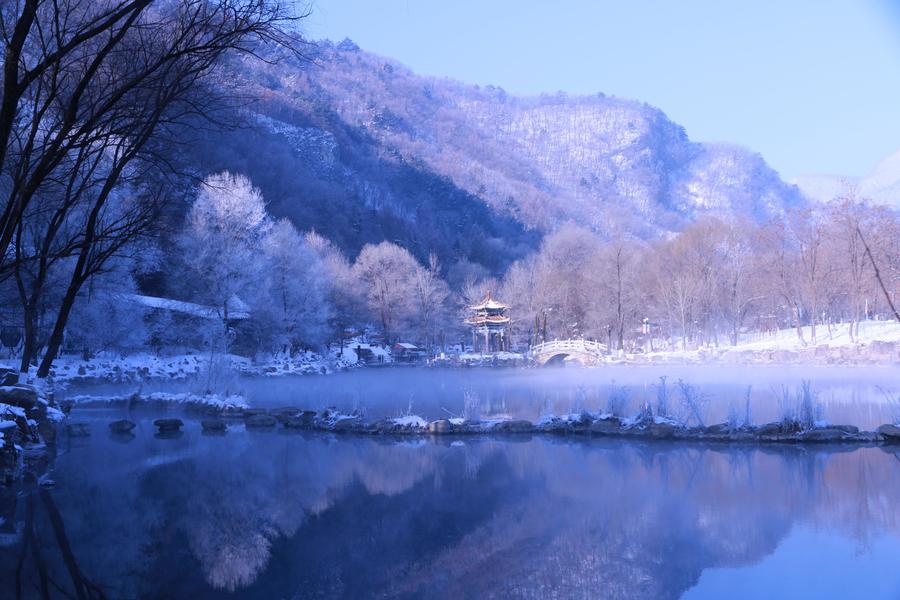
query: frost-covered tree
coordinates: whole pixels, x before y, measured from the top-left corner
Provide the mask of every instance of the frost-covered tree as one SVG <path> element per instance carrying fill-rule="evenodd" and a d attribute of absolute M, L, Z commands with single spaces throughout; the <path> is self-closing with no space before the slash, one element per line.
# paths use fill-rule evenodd
<path fill-rule="evenodd" d="M 262 245 L 265 258 L 264 271 L 264 292 L 255 294 L 252 298 L 254 319 L 261 324 L 267 340 L 276 348 L 287 350 L 300 346 L 317 347 L 327 339 L 330 310 L 329 302 L 330 284 L 326 270 L 319 256 L 305 241 L 289 221 L 282 219 L 274 224 L 264 239 Z"/>
<path fill-rule="evenodd" d="M 128 263 L 122 261 L 112 269 L 94 278 L 83 287 L 69 319 L 66 331 L 66 346 L 71 352 L 79 351 L 86 360 L 97 352 L 114 350 L 121 352 L 138 351 L 144 348 L 151 333 L 145 321 L 147 311 L 139 305 L 129 301 L 128 295 L 137 292 L 136 283 L 128 268 Z"/>
<path fill-rule="evenodd" d="M 418 330 L 426 347 L 430 352 L 434 340 L 438 332 L 444 325 L 447 317 L 447 310 L 446 303 L 450 293 L 448 286 L 440 276 L 440 271 L 436 255 L 430 254 L 428 266 L 416 265 L 413 276 L 414 306 Z"/>
<path fill-rule="evenodd" d="M 330 324 L 340 343 L 342 353 L 345 332 L 347 328 L 360 323 L 364 318 L 366 307 L 365 295 L 353 271 L 352 265 L 336 245 L 316 232 L 312 231 L 305 234 L 305 241 L 308 247 L 316 253 L 329 281 L 328 291 L 329 295 L 328 299 L 331 310 Z"/>
<path fill-rule="evenodd" d="M 391 341 L 405 329 L 410 315 L 414 309 L 416 271 L 420 266 L 412 255 L 405 249 L 389 242 L 382 242 L 376 245 L 366 245 L 356 259 L 353 269 L 356 277 L 365 291 L 367 305 L 371 314 L 380 324 L 386 340 Z"/>
<path fill-rule="evenodd" d="M 245 298 L 251 298 L 258 293 L 265 261 L 262 250 L 263 243 L 272 227 L 261 192 L 244 176 L 223 172 L 206 178 L 200 187 L 196 198 L 188 213 L 183 231 L 178 240 L 184 268 L 184 284 L 190 287 L 196 301 L 216 307 L 227 335 L 232 314 Z"/>

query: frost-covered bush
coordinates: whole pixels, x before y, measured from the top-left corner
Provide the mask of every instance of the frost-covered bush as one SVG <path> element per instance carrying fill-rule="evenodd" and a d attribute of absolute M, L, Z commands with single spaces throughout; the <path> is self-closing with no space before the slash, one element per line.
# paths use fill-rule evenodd
<path fill-rule="evenodd" d="M 815 423 L 821 415 L 821 409 L 816 400 L 817 395 L 811 390 L 811 382 L 807 380 L 803 380 L 798 391 L 798 400 L 799 410 L 798 419 L 800 426 L 804 429 L 810 429 L 814 427 Z"/>
<path fill-rule="evenodd" d="M 627 406 L 628 398 L 628 391 L 626 387 L 622 386 L 618 386 L 613 382 L 610 387 L 610 391 L 607 397 L 606 412 L 609 414 L 620 417 L 624 417 Z"/>
<path fill-rule="evenodd" d="M 779 407 L 782 422 L 802 430 L 813 429 L 817 422 L 821 422 L 824 417 L 824 407 L 818 399 L 818 394 L 812 390 L 811 380 L 804 380 L 793 395 L 787 386 L 781 386 L 780 390 Z"/>
<path fill-rule="evenodd" d="M 656 387 L 656 414 L 661 417 L 670 417 L 670 406 L 669 395 L 666 376 L 659 376 L 660 382 Z"/>
<path fill-rule="evenodd" d="M 472 421 L 479 421 L 481 418 L 480 399 L 476 394 L 467 390 L 464 394 L 463 418 Z"/>
<path fill-rule="evenodd" d="M 689 424 L 692 420 L 702 427 L 704 426 L 703 415 L 709 398 L 691 385 L 681 379 L 676 382 L 676 387 L 680 393 L 681 399 L 681 411 L 683 415 L 682 421 Z"/>

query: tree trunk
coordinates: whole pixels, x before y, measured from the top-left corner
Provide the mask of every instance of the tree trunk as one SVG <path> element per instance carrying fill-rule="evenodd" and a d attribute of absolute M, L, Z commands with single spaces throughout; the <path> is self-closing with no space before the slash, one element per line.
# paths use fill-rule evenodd
<path fill-rule="evenodd" d="M 21 358 L 20 369 L 21 373 L 27 373 L 31 362 L 34 357 L 36 348 L 35 317 L 33 307 L 27 304 L 23 309 L 23 353 Z"/>

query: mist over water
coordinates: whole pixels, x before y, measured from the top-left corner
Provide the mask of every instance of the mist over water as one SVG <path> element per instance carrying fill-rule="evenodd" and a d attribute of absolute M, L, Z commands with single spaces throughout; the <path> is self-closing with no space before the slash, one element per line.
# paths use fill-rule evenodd
<path fill-rule="evenodd" d="M 477 401 L 482 415 L 502 414 L 534 420 L 544 415 L 587 411 L 606 412 L 611 393 L 625 398 L 625 415 L 635 414 L 644 402 L 655 403 L 664 376 L 674 410 L 679 408 L 678 380 L 685 381 L 705 397 L 704 419 L 707 424 L 724 421 L 733 410 L 743 415 L 749 387 L 751 421 L 761 423 L 781 419 L 785 391 L 793 402 L 803 382 L 808 380 L 826 421 L 871 429 L 900 416 L 900 368 L 881 366 L 870 367 L 755 365 L 736 366 L 714 365 L 678 365 L 622 366 L 591 369 L 565 368 L 451 370 L 411 368 L 369 369 L 339 373 L 327 377 L 297 376 L 235 378 L 227 383 L 228 390 L 244 394 L 252 406 L 268 407 L 285 406 L 318 409 L 333 406 L 346 411 L 361 410 L 371 419 L 412 413 L 431 419 L 464 414 L 466 398 Z M 137 384 L 72 385 L 68 394 L 121 394 L 135 392 Z M 143 391 L 183 391 L 197 389 L 199 384 L 191 382 L 150 383 L 140 386 Z"/>

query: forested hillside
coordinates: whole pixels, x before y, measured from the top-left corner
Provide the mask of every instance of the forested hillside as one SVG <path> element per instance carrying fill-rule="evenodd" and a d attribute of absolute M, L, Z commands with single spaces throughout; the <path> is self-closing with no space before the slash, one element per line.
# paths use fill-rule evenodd
<path fill-rule="evenodd" d="M 306 48 L 306 60 L 284 55 L 271 65 L 245 56 L 230 66 L 251 102 L 246 106 L 244 127 L 209 134 L 190 150 L 189 162 L 203 174 L 225 170 L 246 174 L 261 189 L 274 216 L 289 217 L 300 230 L 316 229 L 353 257 L 365 243 L 389 240 L 400 243 L 422 260 L 434 251 L 446 268 L 463 259 L 479 263 L 496 275 L 536 246 L 542 235 L 571 220 L 604 235 L 616 229 L 646 239 L 677 230 L 704 212 L 763 219 L 801 202 L 797 188 L 784 183 L 760 156 L 737 146 L 696 144 L 660 110 L 635 101 L 606 96 L 570 97 L 560 94 L 521 99 L 494 87 L 481 88 L 449 80 L 420 77 L 393 61 L 364 52 L 347 40 L 337 45 L 324 41 Z"/>

